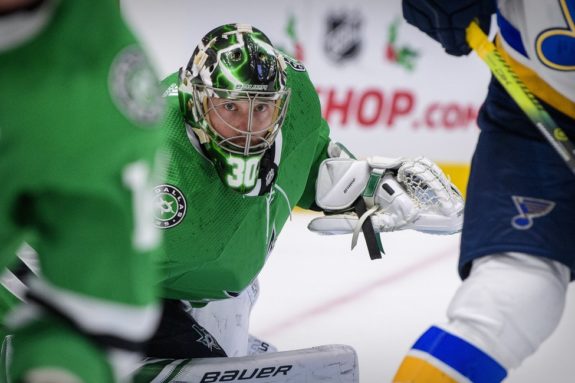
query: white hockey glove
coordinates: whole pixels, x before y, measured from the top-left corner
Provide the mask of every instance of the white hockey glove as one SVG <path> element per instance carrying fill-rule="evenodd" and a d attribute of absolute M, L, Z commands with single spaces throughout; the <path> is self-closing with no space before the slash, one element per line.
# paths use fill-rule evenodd
<path fill-rule="evenodd" d="M 316 184 L 316 204 L 328 215 L 311 220 L 308 230 L 322 234 L 342 234 L 353 233 L 352 248 L 355 246 L 362 224 L 370 216 L 375 232 L 385 232 L 408 229 L 434 234 L 452 234 L 460 231 L 462 226 L 464 201 L 460 193 L 435 163 L 424 157 L 411 159 L 376 157 L 371 157 L 364 160 L 330 158 L 321 163 Z M 360 218 L 352 209 L 361 196 L 368 210 Z"/>

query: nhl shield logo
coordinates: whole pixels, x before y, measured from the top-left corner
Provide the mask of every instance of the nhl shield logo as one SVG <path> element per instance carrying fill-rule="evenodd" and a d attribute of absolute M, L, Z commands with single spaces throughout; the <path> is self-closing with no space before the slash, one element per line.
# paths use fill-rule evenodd
<path fill-rule="evenodd" d="M 533 225 L 533 219 L 544 216 L 550 213 L 555 206 L 555 202 L 540 199 L 518 196 L 512 196 L 513 202 L 520 213 L 512 218 L 511 223 L 514 228 L 520 230 L 529 230 Z"/>
<path fill-rule="evenodd" d="M 354 12 L 343 11 L 331 13 L 327 17 L 327 28 L 324 47 L 326 53 L 335 63 L 341 63 L 357 56 L 361 48 L 361 34 L 360 36 L 361 22 L 359 12 Z"/>
<path fill-rule="evenodd" d="M 174 186 L 166 184 L 155 186 L 154 191 L 154 218 L 155 226 L 159 228 L 165 229 L 173 227 L 179 224 L 183 219 L 186 213 L 187 205 L 186 200 L 182 192 Z"/>

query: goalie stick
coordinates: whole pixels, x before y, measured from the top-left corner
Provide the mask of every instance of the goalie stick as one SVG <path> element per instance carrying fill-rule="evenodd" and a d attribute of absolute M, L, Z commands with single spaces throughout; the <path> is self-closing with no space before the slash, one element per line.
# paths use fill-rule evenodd
<path fill-rule="evenodd" d="M 572 142 L 568 139 L 566 134 L 556 123 L 508 64 L 504 60 L 493 43 L 492 43 L 474 20 L 468 27 L 466 31 L 466 38 L 469 45 L 488 66 L 493 74 L 520 108 L 533 123 L 562 158 L 571 171 L 575 174 L 575 148 Z"/>

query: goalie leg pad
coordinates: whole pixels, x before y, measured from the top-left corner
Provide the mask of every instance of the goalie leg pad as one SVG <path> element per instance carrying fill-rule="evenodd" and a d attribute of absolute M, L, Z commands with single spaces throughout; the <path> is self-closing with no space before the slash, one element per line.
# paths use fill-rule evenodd
<path fill-rule="evenodd" d="M 273 383 L 296 383 L 300 382 L 313 383 L 359 383 L 359 377 L 357 356 L 355 351 L 352 347 L 345 345 L 325 345 L 312 348 L 234 358 L 205 358 L 188 360 L 158 359 L 148 360 L 140 369 L 136 375 L 134 383 L 148 383 L 152 381 L 158 383 L 176 381 L 186 383 L 241 382 L 248 383 L 262 382 Z"/>
<path fill-rule="evenodd" d="M 191 308 L 190 313 L 195 320 L 211 334 L 212 334 L 225 351 L 227 356 L 234 357 L 245 356 L 251 354 L 277 351 L 276 348 L 266 342 L 249 335 L 249 325 L 251 312 L 259 294 L 259 284 L 257 278 L 253 283 L 244 290 L 241 294 L 236 297 L 211 302 L 201 308 Z"/>
<path fill-rule="evenodd" d="M 195 320 L 189 311 L 189 302 L 177 300 L 163 299 L 163 308 L 161 321 L 157 330 L 153 337 L 147 342 L 145 350 L 145 355 L 149 357 L 159 358 L 180 359 L 192 358 L 225 357 L 227 356 L 226 352 L 213 335 Z"/>

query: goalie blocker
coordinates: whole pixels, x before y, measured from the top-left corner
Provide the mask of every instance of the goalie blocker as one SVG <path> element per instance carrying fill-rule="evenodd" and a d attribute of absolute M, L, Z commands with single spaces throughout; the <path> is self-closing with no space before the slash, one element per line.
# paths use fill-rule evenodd
<path fill-rule="evenodd" d="M 223 358 L 173 359 L 150 359 L 138 370 L 133 383 L 167 383 L 172 382 L 189 383 L 239 382 L 246 383 L 296 383 L 300 382 L 315 383 L 359 383 L 359 376 L 357 356 L 354 349 L 350 346 L 344 345 L 326 345 L 305 349 L 262 354 L 255 356 Z"/>
<path fill-rule="evenodd" d="M 352 249 L 355 245 L 363 222 L 370 216 L 376 233 L 408 229 L 434 234 L 451 234 L 459 232 L 462 227 L 464 202 L 460 192 L 447 178 L 440 168 L 429 159 L 422 157 L 411 159 L 376 157 L 371 157 L 365 160 L 359 160 L 343 158 L 330 158 L 321 163 L 316 185 L 316 203 L 327 215 L 313 219 L 308 226 L 309 230 L 321 234 L 344 234 L 353 233 Z M 352 211 L 357 198 L 363 198 L 368 210 L 360 217 Z"/>

